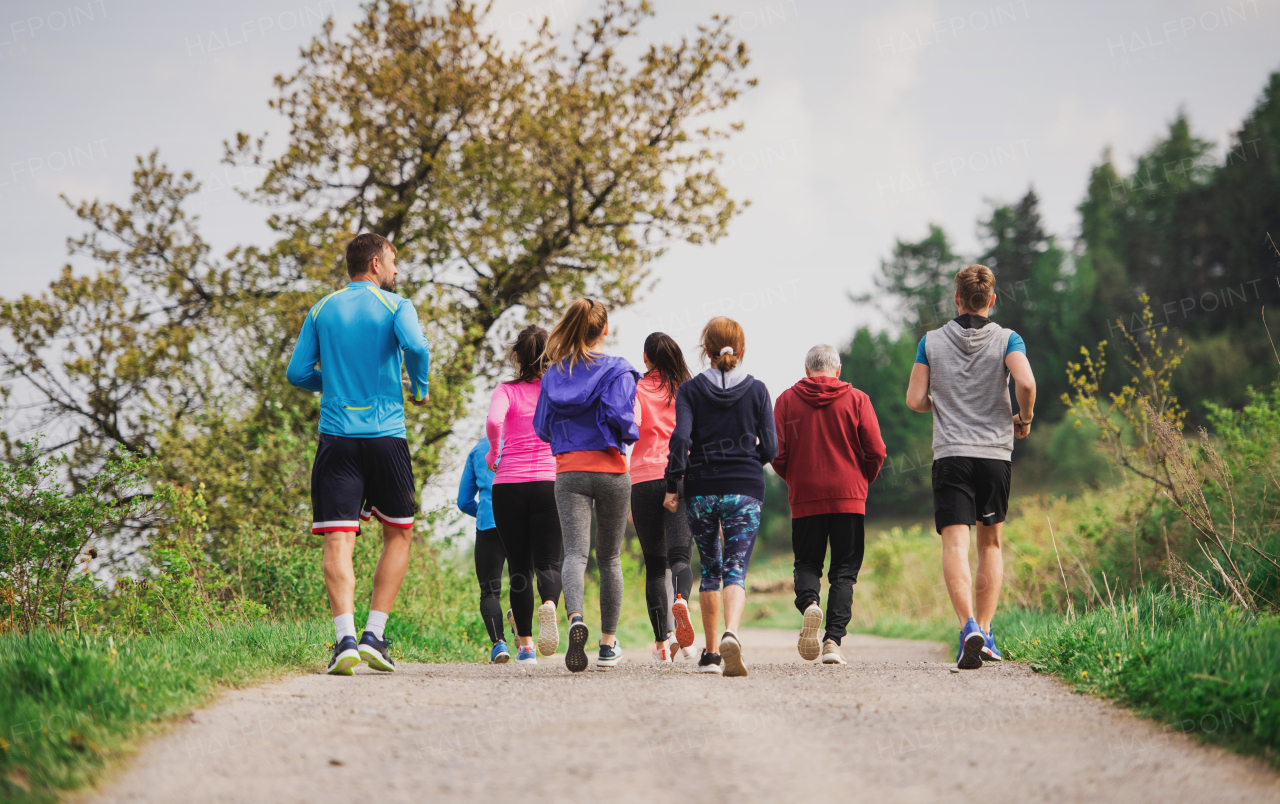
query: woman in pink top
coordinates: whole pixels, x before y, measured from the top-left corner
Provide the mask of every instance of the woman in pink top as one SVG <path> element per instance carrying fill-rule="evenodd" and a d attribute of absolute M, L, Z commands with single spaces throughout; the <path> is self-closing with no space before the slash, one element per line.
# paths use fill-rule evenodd
<path fill-rule="evenodd" d="M 491 446 L 486 461 L 495 472 L 492 493 L 492 507 L 496 526 L 507 557 L 510 576 L 510 598 L 517 639 L 517 664 L 537 664 L 531 625 L 534 611 L 533 581 L 535 577 L 542 604 L 537 611 L 540 629 L 536 648 L 545 656 L 554 654 L 558 646 L 557 604 L 562 591 L 561 570 L 562 536 L 555 494 L 556 462 L 549 445 L 534 433 L 532 422 L 546 365 L 545 354 L 548 332 L 534 325 L 521 331 L 511 349 L 509 358 L 517 375 L 494 390 L 486 422 L 486 432 Z"/>
<path fill-rule="evenodd" d="M 687 606 L 692 580 L 690 566 L 691 534 L 685 513 L 682 487 L 678 492 L 678 507 L 673 513 L 662 506 L 666 490 L 665 474 L 669 450 L 669 439 L 675 426 L 675 397 L 678 386 L 692 378 L 679 346 L 665 333 L 652 333 L 644 343 L 644 362 L 647 372 L 637 384 L 637 416 L 639 436 L 631 455 L 631 503 L 633 519 L 644 556 L 646 572 L 646 599 L 655 638 L 652 656 L 658 662 L 670 662 L 673 654 L 691 659 L 694 633 Z M 673 630 L 679 645 L 671 645 Z"/>

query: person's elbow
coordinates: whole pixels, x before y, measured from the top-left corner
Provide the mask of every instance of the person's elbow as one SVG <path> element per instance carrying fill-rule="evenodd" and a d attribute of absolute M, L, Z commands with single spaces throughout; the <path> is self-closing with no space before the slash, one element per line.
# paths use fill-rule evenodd
<path fill-rule="evenodd" d="M 286 379 L 292 386 L 305 389 L 309 387 L 309 382 L 315 372 L 311 368 L 290 363 L 286 370 Z"/>
<path fill-rule="evenodd" d="M 912 391 L 908 391 L 906 395 L 905 402 L 908 409 L 915 412 L 926 412 L 923 396 Z"/>
<path fill-rule="evenodd" d="M 1023 377 L 1025 378 L 1015 379 L 1015 389 L 1018 394 L 1024 396 L 1033 396 L 1036 392 L 1036 383 L 1034 377 Z"/>

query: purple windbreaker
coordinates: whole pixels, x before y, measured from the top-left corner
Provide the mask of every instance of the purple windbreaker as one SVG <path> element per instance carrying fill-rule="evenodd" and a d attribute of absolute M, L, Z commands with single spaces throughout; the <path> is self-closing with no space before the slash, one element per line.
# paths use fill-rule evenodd
<path fill-rule="evenodd" d="M 562 364 L 553 365 L 544 374 L 533 420 L 533 427 L 539 438 L 549 443 L 553 454 L 589 450 L 603 450 L 612 447 L 625 454 L 626 446 L 635 442 L 639 436 L 634 414 L 638 373 L 624 358 L 596 354 L 594 364 L 575 366 L 571 375 Z"/>

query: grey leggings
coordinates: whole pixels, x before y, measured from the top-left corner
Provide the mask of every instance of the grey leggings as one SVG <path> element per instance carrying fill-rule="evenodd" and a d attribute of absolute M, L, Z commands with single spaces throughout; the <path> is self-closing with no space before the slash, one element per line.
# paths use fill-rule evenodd
<path fill-rule="evenodd" d="M 593 506 L 597 518 L 596 559 L 600 577 L 600 598 L 601 632 L 616 633 L 623 595 L 623 579 L 620 562 L 620 549 L 625 532 L 631 489 L 629 473 L 567 472 L 556 475 L 555 492 L 563 538 L 564 552 L 562 577 L 566 612 L 583 612 L 585 575 L 591 544 L 591 523 Z"/>

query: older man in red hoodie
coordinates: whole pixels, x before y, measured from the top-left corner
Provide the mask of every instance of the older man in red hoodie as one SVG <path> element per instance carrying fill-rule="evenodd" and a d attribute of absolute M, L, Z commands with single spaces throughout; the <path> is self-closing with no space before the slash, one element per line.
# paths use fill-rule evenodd
<path fill-rule="evenodd" d="M 864 517 L 868 486 L 877 476 L 887 454 L 872 404 L 865 393 L 838 379 L 842 365 L 837 350 L 823 344 L 810 349 L 805 360 L 806 378 L 781 394 L 774 409 L 779 453 L 771 465 L 787 484 L 792 520 L 795 602 L 804 617 L 798 648 L 802 658 L 811 661 L 820 657 L 823 663 L 845 664 L 839 646 L 851 617 L 852 590 L 864 556 Z M 820 580 L 828 542 L 831 549 L 826 633 L 817 638 L 824 618 L 819 602 Z"/>

